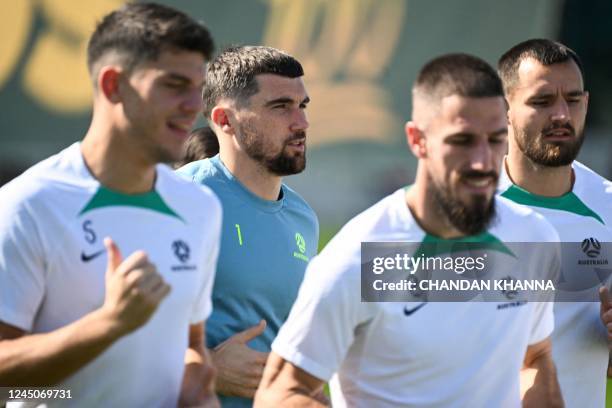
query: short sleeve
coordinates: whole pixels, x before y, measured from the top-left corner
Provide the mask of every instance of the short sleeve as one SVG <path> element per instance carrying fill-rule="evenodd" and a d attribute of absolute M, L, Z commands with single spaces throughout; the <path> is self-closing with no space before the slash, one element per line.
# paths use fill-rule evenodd
<path fill-rule="evenodd" d="M 205 250 L 206 255 L 199 271 L 202 277 L 202 281 L 201 288 L 195 303 L 190 321 L 191 325 L 205 321 L 212 312 L 212 304 L 211 295 L 217 266 L 217 262 L 220 249 L 222 217 L 222 211 L 220 202 L 216 197 L 210 196 L 213 197 L 210 214 L 211 224 L 208 226 L 211 239 L 203 240 L 204 244 L 203 252 Z"/>
<path fill-rule="evenodd" d="M 15 202 L 6 194 L 0 194 L 0 321 L 27 331 L 31 331 L 34 319 L 44 296 L 45 288 L 45 257 L 36 224 L 24 205 Z"/>
<path fill-rule="evenodd" d="M 559 276 L 561 269 L 561 248 L 559 235 L 549 222 L 540 214 L 534 213 L 536 220 L 539 224 L 538 231 L 543 235 L 539 242 L 543 242 L 547 250 L 540 252 L 539 259 L 541 263 L 535 269 L 538 278 L 545 278 L 554 282 L 558 282 Z M 555 294 L 554 292 L 548 292 L 544 295 L 540 296 L 541 302 L 533 302 L 533 314 L 532 323 L 529 340 L 529 344 L 532 345 L 544 340 L 551 335 L 554 328 L 554 315 L 553 313 Z"/>
<path fill-rule="evenodd" d="M 533 317 L 529 341 L 530 346 L 544 340 L 551 335 L 554 328 L 553 302 L 534 302 L 533 309 L 534 316 Z"/>
<path fill-rule="evenodd" d="M 360 280 L 359 263 L 342 263 L 335 260 L 327 253 L 312 260 L 308 267 L 296 301 L 287 320 L 272 345 L 272 350 L 286 360 L 324 381 L 328 381 L 338 369 L 354 339 L 356 326 L 369 319 L 367 305 L 360 302 Z"/>

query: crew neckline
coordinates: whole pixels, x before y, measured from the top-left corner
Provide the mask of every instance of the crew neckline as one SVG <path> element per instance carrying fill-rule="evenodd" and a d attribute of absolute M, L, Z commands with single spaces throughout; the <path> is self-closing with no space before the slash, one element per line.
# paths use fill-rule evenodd
<path fill-rule="evenodd" d="M 284 184 L 281 184 L 281 193 L 280 191 L 281 198 L 277 200 L 266 200 L 256 195 L 240 182 L 227 168 L 221 160 L 219 154 L 209 159 L 212 165 L 223 174 L 223 175 L 235 188 L 233 189 L 240 197 L 256 206 L 258 208 L 266 212 L 275 212 L 281 210 L 285 204 L 286 195 L 286 190 Z"/>

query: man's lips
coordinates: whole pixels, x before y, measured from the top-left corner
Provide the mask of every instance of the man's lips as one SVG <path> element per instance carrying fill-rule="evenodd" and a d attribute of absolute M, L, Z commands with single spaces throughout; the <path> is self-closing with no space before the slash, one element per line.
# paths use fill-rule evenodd
<path fill-rule="evenodd" d="M 305 138 L 301 138 L 301 139 L 294 140 L 287 143 L 287 145 L 292 146 L 301 146 L 305 145 Z"/>
<path fill-rule="evenodd" d="M 172 120 L 167 122 L 167 126 L 176 133 L 180 134 L 181 135 L 187 135 L 190 131 L 193 125 L 194 121 L 192 120 L 186 121 L 182 120 L 180 121 L 176 120 L 172 121 Z"/>
<path fill-rule="evenodd" d="M 468 185 L 473 187 L 480 188 L 486 187 L 491 185 L 494 184 L 494 179 L 489 177 L 484 177 L 486 178 L 475 178 L 463 179 L 463 182 Z"/>
<path fill-rule="evenodd" d="M 483 192 L 496 187 L 498 178 L 497 175 L 488 173 L 490 174 L 479 174 L 463 175 L 460 180 L 463 185 L 467 187 L 471 190 L 477 192 Z"/>
<path fill-rule="evenodd" d="M 305 137 L 301 138 L 292 140 L 286 143 L 287 144 L 285 145 L 294 150 L 297 150 L 301 152 L 305 151 Z"/>
<path fill-rule="evenodd" d="M 544 139 L 547 141 L 559 141 L 571 139 L 573 138 L 575 134 L 573 130 L 565 127 L 557 128 L 547 130 L 543 132 Z"/>

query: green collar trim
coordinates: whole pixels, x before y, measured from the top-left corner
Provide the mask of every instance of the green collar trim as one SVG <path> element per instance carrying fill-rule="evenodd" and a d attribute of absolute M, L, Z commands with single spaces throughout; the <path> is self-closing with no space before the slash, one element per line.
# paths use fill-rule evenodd
<path fill-rule="evenodd" d="M 501 241 L 496 237 L 488 232 L 484 232 L 477 235 L 448 239 L 444 239 L 428 234 L 426 235 L 415 253 L 421 253 L 426 257 L 433 257 L 442 254 L 451 253 L 464 250 L 490 250 L 500 252 L 516 258 L 516 255 Z"/>
<path fill-rule="evenodd" d="M 603 219 L 596 213 L 584 204 L 573 192 L 569 192 L 559 197 L 549 197 L 532 194 L 518 186 L 513 184 L 504 192 L 501 195 L 519 204 L 531 206 L 558 210 L 573 213 L 579 215 L 593 218 L 605 225 Z"/>
<path fill-rule="evenodd" d="M 148 209 L 159 213 L 174 217 L 182 221 L 185 221 L 165 203 L 156 190 L 145 193 L 129 195 L 110 190 L 101 186 L 84 208 L 80 211 L 79 216 L 95 209 L 114 206 L 128 206 Z"/>

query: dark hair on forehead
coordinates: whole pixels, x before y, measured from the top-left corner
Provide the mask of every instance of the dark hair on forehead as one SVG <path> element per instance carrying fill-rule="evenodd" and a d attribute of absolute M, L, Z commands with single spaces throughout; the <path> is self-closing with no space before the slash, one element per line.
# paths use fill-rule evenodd
<path fill-rule="evenodd" d="M 146 61 L 153 61 L 157 59 L 162 51 L 170 49 L 198 52 L 202 54 L 206 60 L 210 60 L 214 49 L 214 44 L 211 36 L 207 28 L 184 13 L 168 6 L 152 3 L 129 3 L 124 6 L 108 14 L 100 21 L 90 39 L 87 52 L 88 66 L 90 73 L 93 77 L 95 64 L 107 53 L 114 52 L 119 55 L 125 68 L 129 71 L 137 64 Z"/>
<path fill-rule="evenodd" d="M 486 62 L 478 57 L 461 53 L 446 54 L 433 59 L 424 65 L 420 71 L 413 87 L 418 94 L 427 98 L 437 100 L 450 95 L 457 95 L 465 97 L 487 97 L 504 96 L 501 81 L 493 68 Z"/>
<path fill-rule="evenodd" d="M 296 78 L 304 75 L 302 66 L 295 58 L 284 52 L 271 47 L 261 46 L 234 46 L 225 50 L 212 61 L 208 68 L 206 78 L 206 84 L 203 95 L 204 109 L 204 116 L 209 119 L 212 110 L 220 98 L 226 97 L 242 102 L 259 91 L 255 76 L 263 74 L 272 74 L 290 78 Z"/>
<path fill-rule="evenodd" d="M 546 39 L 530 39 L 516 45 L 501 56 L 498 63 L 498 72 L 502 79 L 506 93 L 509 93 L 518 81 L 518 70 L 521 62 L 526 59 L 533 59 L 545 66 L 572 61 L 574 61 L 580 72 L 583 79 L 584 77 L 583 65 L 577 54 L 570 48 L 558 42 Z"/>

